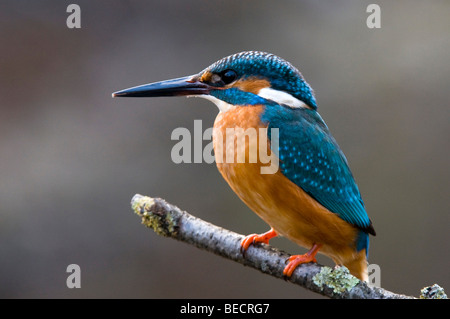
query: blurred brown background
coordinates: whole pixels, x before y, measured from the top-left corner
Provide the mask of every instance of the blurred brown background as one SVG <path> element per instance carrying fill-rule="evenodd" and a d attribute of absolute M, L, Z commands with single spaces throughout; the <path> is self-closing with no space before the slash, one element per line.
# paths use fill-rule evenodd
<path fill-rule="evenodd" d="M 171 132 L 178 127 L 193 128 L 194 119 L 202 119 L 205 127 L 211 126 L 218 111 L 210 102 L 198 99 L 111 99 L 113 91 L 145 83 L 196 73 L 221 57 L 244 50 L 262 50 L 277 54 L 298 67 L 316 92 L 320 112 L 347 156 L 378 234 L 371 242 L 370 262 L 381 266 L 381 286 L 394 292 L 417 295 L 422 287 L 437 283 L 450 290 L 449 261 L 449 195 L 450 5 L 449 1 L 377 1 L 381 8 L 381 29 L 368 29 L 366 7 L 374 1 L 206 1 L 10 1 L 0 4 L 0 107 L 0 298 L 105 298 L 128 297 L 151 298 L 313 298 L 320 297 L 301 288 L 175 241 L 159 237 L 142 226 L 138 217 L 131 212 L 129 201 L 135 193 L 161 197 L 203 219 L 243 234 L 266 231 L 268 227 L 235 196 L 218 173 L 214 164 L 174 164 L 171 160 Z M 81 6 L 81 29 L 68 29 L 66 7 L 74 2 Z M 73 263 L 81 266 L 81 289 L 68 289 L 66 267 Z M 291 253 L 304 253 L 302 249 L 284 239 L 275 239 L 271 243 Z M 327 257 L 320 257 L 319 262 L 332 265 Z"/>

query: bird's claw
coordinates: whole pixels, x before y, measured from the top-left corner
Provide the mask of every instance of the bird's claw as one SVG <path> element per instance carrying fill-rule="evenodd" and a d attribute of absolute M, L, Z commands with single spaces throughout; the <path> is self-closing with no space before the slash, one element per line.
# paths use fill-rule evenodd
<path fill-rule="evenodd" d="M 262 234 L 252 234 L 245 237 L 241 242 L 241 246 L 240 251 L 245 258 L 245 254 L 250 245 L 254 244 L 259 243 L 269 244 L 269 240 L 272 238 L 277 236 L 277 233 L 272 229 L 267 232 Z"/>

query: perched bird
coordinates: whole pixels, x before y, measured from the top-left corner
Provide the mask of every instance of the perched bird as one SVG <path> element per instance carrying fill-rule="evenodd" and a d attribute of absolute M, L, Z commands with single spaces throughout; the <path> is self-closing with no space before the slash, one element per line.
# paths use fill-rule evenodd
<path fill-rule="evenodd" d="M 355 277 L 367 281 L 367 258 L 369 247 L 369 234 L 376 235 L 372 223 L 368 216 L 362 199 L 345 157 L 317 110 L 316 100 L 313 91 L 300 72 L 288 62 L 275 55 L 257 51 L 247 51 L 225 57 L 195 75 L 138 86 L 113 93 L 115 97 L 193 96 L 206 98 L 218 105 L 219 113 L 214 123 L 213 142 L 217 167 L 234 192 L 258 215 L 272 228 L 266 233 L 249 235 L 241 242 L 242 252 L 246 251 L 250 245 L 257 243 L 268 243 L 271 238 L 281 235 L 303 247 L 310 249 L 306 254 L 291 256 L 283 274 L 289 278 L 297 266 L 303 263 L 316 262 L 315 256 L 319 252 L 330 257 L 337 265 L 345 265 Z M 276 160 L 279 165 L 276 171 L 263 174 L 261 168 L 266 167 L 269 159 Z M 260 154 L 256 160 L 250 161 L 251 148 L 267 148 L 266 158 Z M 257 142 L 245 135 L 245 129 L 256 129 Z M 229 129 L 236 129 L 234 139 L 223 139 Z M 238 150 L 245 150 L 245 161 L 236 161 Z M 235 149 L 233 157 L 227 158 L 225 153 Z M 274 131 L 278 137 L 275 144 L 273 137 Z"/>

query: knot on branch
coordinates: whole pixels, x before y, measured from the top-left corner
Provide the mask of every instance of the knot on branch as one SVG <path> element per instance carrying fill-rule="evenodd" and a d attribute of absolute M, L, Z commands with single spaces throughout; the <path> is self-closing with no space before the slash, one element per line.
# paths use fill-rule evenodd
<path fill-rule="evenodd" d="M 170 205 L 161 199 L 153 199 L 153 198 L 136 194 L 132 199 L 131 204 L 133 211 L 142 218 L 142 224 L 149 228 L 153 229 L 158 235 L 169 237 L 176 237 L 179 227 L 180 214 L 170 208 Z"/>

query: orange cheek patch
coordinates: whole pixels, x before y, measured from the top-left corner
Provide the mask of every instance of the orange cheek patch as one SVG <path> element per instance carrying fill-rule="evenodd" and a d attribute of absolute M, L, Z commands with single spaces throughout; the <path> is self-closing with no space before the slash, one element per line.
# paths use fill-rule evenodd
<path fill-rule="evenodd" d="M 250 92 L 255 94 L 259 94 L 260 89 L 270 87 L 270 83 L 267 80 L 259 78 L 253 77 L 249 77 L 251 78 L 245 78 L 247 79 L 237 81 L 232 87 L 235 87 L 240 89 L 243 91 Z"/>
<path fill-rule="evenodd" d="M 208 71 L 207 71 L 205 72 L 201 75 L 200 81 L 204 83 L 208 83 L 210 82 L 213 75 L 214 74 Z"/>

